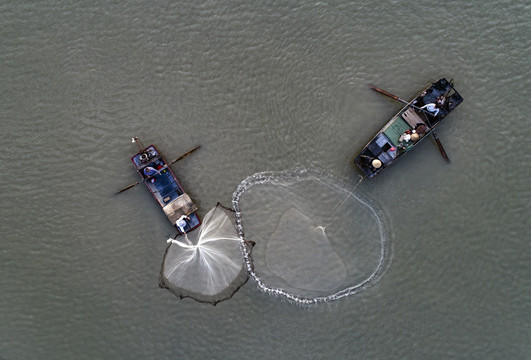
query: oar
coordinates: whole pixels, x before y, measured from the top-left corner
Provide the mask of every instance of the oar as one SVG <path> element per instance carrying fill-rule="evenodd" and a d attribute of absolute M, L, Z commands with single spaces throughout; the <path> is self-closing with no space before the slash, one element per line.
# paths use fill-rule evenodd
<path fill-rule="evenodd" d="M 200 146 L 196 146 L 196 147 L 192 149 L 180 156 L 173 160 L 169 165 L 175 164 L 174 163 L 179 161 L 188 156 L 194 152 L 198 149 L 200 148 Z"/>
<path fill-rule="evenodd" d="M 407 104 L 409 104 L 410 103 L 405 100 L 401 99 L 401 98 L 386 91 L 375 86 L 371 85 L 368 86 L 375 91 L 380 93 L 400 102 Z M 446 161 L 450 162 L 450 161 L 435 131 L 432 131 L 432 135 L 439 149 L 441 154 Z M 411 105 L 411 106 L 417 109 L 429 114 L 430 113 L 425 110 L 420 108 L 412 104 Z"/>
<path fill-rule="evenodd" d="M 450 162 L 450 160 L 447 155 L 444 148 L 443 147 L 436 133 L 433 130 L 432 135 L 433 138 L 437 144 L 441 154 L 446 161 Z"/>
<path fill-rule="evenodd" d="M 191 154 L 201 147 L 199 145 L 173 160 L 169 165 L 171 165 L 183 159 Z M 127 186 L 118 191 L 117 194 L 121 193 L 151 178 L 152 177 L 146 177 L 141 180 Z"/>
<path fill-rule="evenodd" d="M 369 85 L 369 87 L 375 91 L 380 93 L 405 104 L 409 104 L 409 102 L 403 99 L 384 90 L 372 85 Z M 411 106 L 418 110 L 427 113 L 428 115 L 432 115 L 429 112 L 424 109 L 422 109 L 412 104 L 411 105 Z"/>

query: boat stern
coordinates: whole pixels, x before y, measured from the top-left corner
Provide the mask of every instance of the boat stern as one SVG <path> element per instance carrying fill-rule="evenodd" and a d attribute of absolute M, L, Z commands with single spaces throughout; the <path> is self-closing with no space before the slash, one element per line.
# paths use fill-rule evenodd
<path fill-rule="evenodd" d="M 381 131 L 376 137 L 372 139 L 362 151 L 360 154 L 355 157 L 354 162 L 359 168 L 364 176 L 370 178 L 374 177 L 382 170 L 394 161 L 398 155 L 398 152 L 396 147 L 390 139 Z"/>

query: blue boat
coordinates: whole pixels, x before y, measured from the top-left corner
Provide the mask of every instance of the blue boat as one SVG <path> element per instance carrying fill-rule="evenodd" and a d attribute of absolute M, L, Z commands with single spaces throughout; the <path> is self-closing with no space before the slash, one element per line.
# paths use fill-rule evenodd
<path fill-rule="evenodd" d="M 187 233 L 200 226 L 201 222 L 196 213 L 197 207 L 189 196 L 183 189 L 169 165 L 179 160 L 177 159 L 169 164 L 153 144 L 144 148 L 139 144 L 141 150 L 131 158 L 135 168 L 142 178 L 142 180 L 153 196 L 157 201 L 170 222 L 174 225 L 180 235 Z M 133 138 L 134 142 L 140 143 L 137 138 Z"/>

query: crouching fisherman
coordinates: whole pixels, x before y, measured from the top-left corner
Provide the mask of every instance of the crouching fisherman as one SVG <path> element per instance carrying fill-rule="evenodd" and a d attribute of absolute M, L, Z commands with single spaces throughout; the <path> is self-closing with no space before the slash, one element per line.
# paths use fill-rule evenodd
<path fill-rule="evenodd" d="M 176 225 L 183 234 L 187 234 L 186 233 L 185 229 L 188 224 L 187 220 L 190 221 L 190 217 L 186 216 L 187 215 L 183 215 L 176 221 Z"/>

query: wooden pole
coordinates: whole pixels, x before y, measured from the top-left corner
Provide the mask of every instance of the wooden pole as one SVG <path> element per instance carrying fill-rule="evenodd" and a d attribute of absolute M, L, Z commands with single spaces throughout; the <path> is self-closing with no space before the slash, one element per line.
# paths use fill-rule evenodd
<path fill-rule="evenodd" d="M 196 146 L 196 147 L 192 149 L 180 156 L 173 160 L 169 165 L 171 165 L 183 159 L 191 154 L 201 147 L 200 146 Z M 141 180 L 127 186 L 118 191 L 117 194 L 121 193 L 147 180 L 151 178 L 149 175 L 148 177 L 144 178 Z"/>

